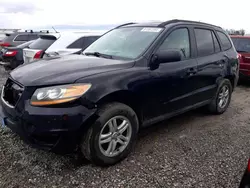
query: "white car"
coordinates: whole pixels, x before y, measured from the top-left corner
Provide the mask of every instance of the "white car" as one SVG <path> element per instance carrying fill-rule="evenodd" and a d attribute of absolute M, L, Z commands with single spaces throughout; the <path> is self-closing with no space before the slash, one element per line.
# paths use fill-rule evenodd
<path fill-rule="evenodd" d="M 104 31 L 100 32 L 96 31 L 92 31 L 90 32 L 66 32 L 50 34 L 40 35 L 40 38 L 38 39 L 27 48 L 23 50 L 23 55 L 24 63 L 28 63 L 41 58 L 54 56 L 59 55 L 79 54 L 97 39 L 103 34 L 104 34 Z"/>
<path fill-rule="evenodd" d="M 79 54 L 84 50 L 91 44 L 101 36 L 105 32 L 93 32 L 73 33 L 67 33 L 65 32 L 61 34 L 60 38 L 53 43 L 45 52 L 44 58 L 45 56 L 49 57 L 57 55 L 64 55 L 75 54 Z"/>
<path fill-rule="evenodd" d="M 49 34 L 43 34 L 38 36 L 40 37 L 36 40 L 26 48 L 24 49 L 23 50 L 23 56 L 24 64 L 27 63 L 28 63 L 41 58 L 44 56 L 45 52 L 48 48 L 50 46 L 58 39 L 60 38 L 61 34 L 57 33 L 51 33 Z"/>

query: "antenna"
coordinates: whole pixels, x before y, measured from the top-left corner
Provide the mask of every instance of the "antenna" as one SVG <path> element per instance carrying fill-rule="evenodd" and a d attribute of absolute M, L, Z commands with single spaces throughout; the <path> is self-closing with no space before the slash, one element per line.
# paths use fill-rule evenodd
<path fill-rule="evenodd" d="M 59 32 L 52 26 L 53 30 L 57 33 Z"/>

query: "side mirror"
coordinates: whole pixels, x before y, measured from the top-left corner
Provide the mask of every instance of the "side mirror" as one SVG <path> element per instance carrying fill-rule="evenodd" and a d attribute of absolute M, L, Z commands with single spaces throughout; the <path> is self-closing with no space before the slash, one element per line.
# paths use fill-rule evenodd
<path fill-rule="evenodd" d="M 181 61 L 182 57 L 181 52 L 178 50 L 163 50 L 156 52 L 153 56 L 152 61 L 153 63 L 157 63 L 157 64 L 173 62 Z"/>

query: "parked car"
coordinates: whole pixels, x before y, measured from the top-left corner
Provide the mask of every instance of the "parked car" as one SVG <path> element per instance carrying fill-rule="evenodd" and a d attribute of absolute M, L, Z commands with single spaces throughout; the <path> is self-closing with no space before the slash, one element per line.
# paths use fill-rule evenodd
<path fill-rule="evenodd" d="M 243 176 L 241 180 L 239 188 L 249 188 L 250 186 L 250 158 L 248 161 L 248 164 Z"/>
<path fill-rule="evenodd" d="M 5 47 L 14 47 L 24 43 L 28 41 L 29 41 L 33 40 L 38 39 L 38 35 L 42 33 L 43 31 L 36 32 L 32 30 L 27 30 L 23 32 L 18 32 L 8 33 L 4 34 L 7 36 L 0 42 L 0 50 Z M 48 32 L 49 31 L 45 32 L 48 33 Z"/>
<path fill-rule="evenodd" d="M 62 32 L 60 38 L 51 45 L 45 52 L 45 53 L 44 57 L 48 57 L 60 55 L 79 54 L 84 50 L 92 43 L 100 37 L 103 33 L 97 32 L 88 33 L 86 32 L 82 33 L 64 32 L 63 34 Z"/>
<path fill-rule="evenodd" d="M 0 53 L 1 55 L 0 54 L 2 62 L 1 64 L 7 69 L 14 69 L 20 65 L 23 64 L 23 50 L 24 48 L 28 48 L 30 44 L 31 44 L 36 40 L 32 40 L 17 46 L 18 47 L 7 47 L 2 49 Z"/>
<path fill-rule="evenodd" d="M 56 34 L 47 34 L 39 35 L 39 38 L 34 42 L 30 45 L 29 44 L 29 48 L 23 49 L 23 57 L 24 63 L 28 63 L 33 61 L 39 59 L 43 58 L 44 55 L 46 50 L 61 36 L 59 33 L 54 33 Z"/>
<path fill-rule="evenodd" d="M 239 53 L 240 65 L 240 79 L 250 79 L 250 36 L 244 36 L 232 35 L 231 38 L 233 42 L 237 52 Z"/>
<path fill-rule="evenodd" d="M 228 35 L 219 27 L 205 23 L 181 20 L 172 20 L 167 22 L 139 23 L 130 23 L 119 26 L 111 30 L 98 39 L 85 50 L 82 55 L 71 55 L 58 58 L 48 58 L 35 63 L 23 65 L 11 72 L 9 77 L 2 89 L 2 105 L 0 112 L 3 123 L 34 146 L 60 153 L 71 152 L 78 148 L 86 158 L 98 165 L 112 165 L 124 159 L 131 151 L 135 143 L 139 129 L 148 126 L 193 109 L 205 106 L 211 113 L 218 114 L 224 113 L 228 107 L 238 79 L 238 64 L 237 53 Z"/>

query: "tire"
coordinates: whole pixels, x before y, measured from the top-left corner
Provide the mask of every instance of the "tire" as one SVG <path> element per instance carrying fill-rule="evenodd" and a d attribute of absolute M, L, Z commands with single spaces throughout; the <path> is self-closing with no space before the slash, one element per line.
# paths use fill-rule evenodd
<path fill-rule="evenodd" d="M 132 150 L 135 144 L 139 127 L 139 124 L 137 116 L 133 109 L 126 105 L 121 103 L 114 102 L 114 103 L 105 104 L 99 109 L 97 113 L 98 117 L 96 121 L 90 127 L 83 137 L 81 141 L 80 146 L 81 151 L 86 158 L 95 164 L 99 166 L 108 166 L 113 165 L 119 162 L 128 156 L 128 155 Z M 122 128 L 119 133 L 119 127 L 122 127 L 120 123 L 124 123 L 127 121 L 128 124 L 126 124 L 128 128 L 122 133 L 127 136 L 122 137 L 121 132 Z M 110 142 L 101 144 L 101 139 L 100 135 L 109 135 L 113 135 L 107 137 L 106 141 L 109 139 L 113 139 Z M 109 147 L 111 149 L 110 144 L 116 148 L 118 148 L 112 152 L 108 152 Z M 117 124 L 117 131 L 112 132 L 115 124 Z M 130 141 L 121 141 L 125 138 Z M 117 121 L 115 123 L 111 123 L 111 127 L 109 122 Z M 123 151 L 115 151 L 119 149 Z M 113 143 L 116 142 L 116 144 Z"/>
<path fill-rule="evenodd" d="M 232 87 L 231 82 L 227 79 L 223 79 L 220 83 L 216 93 L 213 99 L 209 105 L 208 104 L 208 109 L 210 113 L 216 114 L 220 114 L 224 113 L 227 109 L 230 103 L 231 99 L 232 91 Z M 225 104 L 224 105 L 220 105 L 220 99 L 221 93 L 224 87 L 228 89 L 228 98 Z"/>
<path fill-rule="evenodd" d="M 10 64 L 10 66 L 12 70 L 16 68 L 17 66 L 17 62 L 16 61 L 12 61 Z"/>

